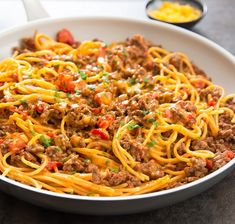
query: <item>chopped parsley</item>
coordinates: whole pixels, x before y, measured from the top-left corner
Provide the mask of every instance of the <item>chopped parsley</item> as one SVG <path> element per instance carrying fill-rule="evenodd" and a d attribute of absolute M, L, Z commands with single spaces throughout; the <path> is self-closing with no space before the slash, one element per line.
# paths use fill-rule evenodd
<path fill-rule="evenodd" d="M 129 124 L 128 127 L 129 130 L 133 130 L 141 127 L 137 124 L 133 122 L 134 123 Z"/>
<path fill-rule="evenodd" d="M 80 91 L 77 89 L 75 89 L 75 94 L 78 95 L 80 94 Z"/>
<path fill-rule="evenodd" d="M 143 80 L 146 84 L 147 83 L 151 80 L 147 77 L 144 77 Z"/>
<path fill-rule="evenodd" d="M 51 146 L 52 142 L 53 144 L 53 139 L 49 138 L 47 138 L 43 135 L 40 136 L 40 141 L 43 146 L 47 148 L 47 147 Z"/>
<path fill-rule="evenodd" d="M 79 73 L 81 77 L 83 80 L 87 80 L 87 74 L 82 71 L 79 71 Z"/>
<path fill-rule="evenodd" d="M 143 111 L 143 115 L 145 115 L 145 116 L 149 114 L 151 112 L 147 111 Z"/>
<path fill-rule="evenodd" d="M 102 72 L 103 77 L 104 76 L 108 76 L 109 74 L 110 73 L 103 71 L 105 72 Z"/>
<path fill-rule="evenodd" d="M 27 100 L 20 99 L 22 100 L 19 100 L 21 104 L 27 104 L 28 103 Z"/>
<path fill-rule="evenodd" d="M 147 123 L 151 123 L 155 122 L 155 119 L 153 118 L 149 118 L 147 121 Z"/>
<path fill-rule="evenodd" d="M 136 84 L 136 82 L 135 78 L 130 78 L 129 80 L 129 84 L 132 85 Z"/>
<path fill-rule="evenodd" d="M 153 124 L 156 128 L 158 126 L 158 122 L 156 121 L 154 121 Z"/>
<path fill-rule="evenodd" d="M 157 144 L 156 143 L 154 140 L 153 140 L 148 143 L 148 147 L 152 147 Z"/>
<path fill-rule="evenodd" d="M 66 93 L 67 98 L 71 98 L 71 94 L 70 93 Z"/>
<path fill-rule="evenodd" d="M 119 168 L 117 167 L 114 167 L 109 169 L 112 171 L 110 172 L 117 173 L 119 172 Z"/>

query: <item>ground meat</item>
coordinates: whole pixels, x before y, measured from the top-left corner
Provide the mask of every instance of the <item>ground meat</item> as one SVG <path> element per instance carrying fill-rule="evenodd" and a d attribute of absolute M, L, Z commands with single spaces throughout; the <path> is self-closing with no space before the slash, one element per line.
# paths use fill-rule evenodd
<path fill-rule="evenodd" d="M 216 103 L 218 100 L 221 96 L 221 90 L 218 88 L 213 89 L 207 88 L 203 89 L 202 88 L 199 92 L 200 97 L 207 102 L 207 98 L 209 94 L 210 94 L 212 98 Z"/>
<path fill-rule="evenodd" d="M 141 95 L 136 95 L 130 99 L 128 104 L 127 107 L 128 115 L 132 116 L 135 115 L 136 115 L 136 112 L 134 112 L 138 110 L 145 111 L 151 111 L 155 112 L 159 105 L 159 101 L 154 97 L 152 92 Z M 139 114 L 141 119 L 142 117 L 143 119 L 143 112 L 141 116 L 141 114 Z"/>
<path fill-rule="evenodd" d="M 19 130 L 18 126 L 14 123 L 10 123 L 12 124 L 0 124 L 0 135 L 4 136 L 6 132 L 13 133 L 18 132 Z"/>
<path fill-rule="evenodd" d="M 223 152 L 216 152 L 215 157 L 212 159 L 213 163 L 212 171 L 216 170 L 220 168 L 230 161 L 230 160 L 225 154 L 226 150 L 225 152 L 221 153 Z"/>
<path fill-rule="evenodd" d="M 191 146 L 192 149 L 196 151 L 197 150 L 209 150 L 209 147 L 207 139 L 203 140 L 201 140 L 195 139 L 197 140 L 193 140 Z M 213 141 L 213 137 L 209 137 L 211 138 L 211 142 Z"/>
<path fill-rule="evenodd" d="M 234 112 L 235 112 L 235 98 L 233 98 L 231 99 L 226 102 L 225 106 L 229 108 Z"/>
<path fill-rule="evenodd" d="M 155 63 L 151 61 L 148 61 L 144 63 L 143 66 L 147 71 L 152 73 L 153 76 L 158 75 L 160 73 L 160 69 L 158 65 Z"/>
<path fill-rule="evenodd" d="M 24 151 L 21 153 L 22 157 L 23 155 L 25 159 L 33 163 L 38 163 L 37 160 L 36 156 L 32 155 L 30 152 Z"/>
<path fill-rule="evenodd" d="M 83 137 L 77 135 L 73 135 L 71 138 L 70 142 L 73 147 L 81 147 L 82 148 L 86 146 L 86 145 L 85 141 Z"/>
<path fill-rule="evenodd" d="M 69 160 L 65 162 L 63 166 L 63 170 L 69 172 L 83 172 L 85 168 L 84 165 L 84 163 L 80 160 L 78 155 L 71 155 Z"/>
<path fill-rule="evenodd" d="M 127 47 L 126 49 L 129 56 L 131 58 L 136 59 L 134 58 L 139 58 L 146 57 L 148 49 L 151 44 L 151 43 L 146 40 L 140 35 L 136 35 L 134 36 L 126 42 Z"/>
<path fill-rule="evenodd" d="M 191 158 L 192 165 L 191 167 L 187 167 L 184 169 L 186 176 L 191 177 L 195 177 L 200 178 L 204 176 L 208 173 L 208 169 L 206 167 L 206 160 L 201 158 Z"/>
<path fill-rule="evenodd" d="M 187 102 L 179 100 L 174 106 L 170 107 L 167 111 L 168 115 L 167 116 L 172 122 L 173 123 L 180 123 L 189 128 L 194 124 L 195 124 L 196 120 L 195 118 L 196 114 L 195 114 L 197 109 L 196 108 L 191 102 Z"/>
<path fill-rule="evenodd" d="M 178 54 L 176 54 L 170 58 L 169 63 L 170 64 L 172 64 L 178 71 L 182 62 L 182 56 Z"/>
<path fill-rule="evenodd" d="M 42 145 L 38 144 L 33 144 L 35 145 L 27 145 L 25 150 L 31 153 L 37 154 L 38 153 L 42 153 L 46 150 L 45 149 Z"/>
<path fill-rule="evenodd" d="M 106 183 L 106 185 L 111 186 L 116 186 L 121 184 L 125 182 L 126 182 L 126 181 L 128 174 L 128 173 L 122 170 L 123 171 L 121 171 L 117 173 L 112 172 L 108 172 L 104 179 L 104 180 Z"/>
<path fill-rule="evenodd" d="M 86 167 L 86 172 L 91 173 L 92 173 L 92 182 L 96 184 L 101 184 L 103 182 L 103 178 L 99 171 L 99 170 L 97 166 L 93 164 L 89 164 L 87 168 Z"/>
<path fill-rule="evenodd" d="M 223 139 L 227 142 L 229 142 L 235 144 L 235 123 L 232 123 L 232 117 L 227 112 L 219 117 L 219 132 L 217 138 L 219 139 Z"/>
<path fill-rule="evenodd" d="M 0 116 L 2 119 L 6 119 L 13 113 L 11 111 L 5 108 L 0 108 Z"/>
<path fill-rule="evenodd" d="M 191 102 L 179 101 L 175 104 L 178 105 L 183 109 L 188 112 L 196 112 L 197 111 L 197 107 Z"/>
<path fill-rule="evenodd" d="M 36 49 L 35 43 L 33 38 L 29 37 L 30 38 L 25 38 L 21 39 L 20 44 L 20 46 L 18 47 L 13 48 L 13 52 L 16 51 L 20 52 L 18 53 L 22 53 L 26 50 L 31 51 L 35 51 Z"/>
<path fill-rule="evenodd" d="M 72 109 L 67 113 L 67 117 L 66 124 L 74 128 L 78 129 L 82 129 L 86 128 L 90 126 L 94 126 L 96 124 L 97 120 L 97 118 L 93 115 L 92 114 L 91 110 L 85 105 L 81 104 L 80 107 L 73 109 Z"/>
<path fill-rule="evenodd" d="M 68 157 L 67 153 L 63 151 L 59 148 L 56 146 L 51 146 L 46 149 L 46 154 L 52 161 L 56 161 L 61 162 Z"/>
<path fill-rule="evenodd" d="M 26 160 L 35 164 L 39 164 L 39 162 L 37 160 L 36 156 L 35 156 L 29 152 L 25 151 L 20 151 L 19 154 L 14 154 L 12 155 L 10 161 L 11 159 L 11 163 L 16 164 L 20 164 L 22 163 L 21 158 L 22 157 L 24 157 Z"/>
<path fill-rule="evenodd" d="M 55 145 L 59 147 L 59 148 L 63 150 L 70 149 L 71 147 L 70 141 L 69 141 L 68 137 L 64 136 L 66 135 L 61 134 L 59 135 L 54 137 L 54 141 Z"/>
<path fill-rule="evenodd" d="M 126 171 L 124 170 L 120 170 L 119 172 L 115 173 L 116 172 L 111 172 L 109 171 L 103 179 L 103 182 L 108 186 L 117 186 L 123 183 L 127 183 L 129 187 L 135 187 L 140 185 L 141 183 L 137 178 L 131 175 Z"/>
<path fill-rule="evenodd" d="M 215 137 L 209 136 L 202 140 L 193 140 L 191 146 L 192 150 L 209 150 L 213 152 L 214 153 L 219 152 L 217 153 L 222 153 L 226 151 L 226 150 L 230 150 L 235 151 L 235 124 L 231 123 L 231 116 L 227 113 L 219 116 L 219 131 L 217 136 Z"/>
<path fill-rule="evenodd" d="M 134 168 L 138 171 L 142 172 L 147 175 L 152 179 L 155 179 L 160 178 L 164 176 L 164 172 L 160 166 L 156 161 L 152 160 L 151 160 L 148 162 L 139 164 Z"/>
<path fill-rule="evenodd" d="M 45 110 L 40 116 L 40 117 L 42 124 L 46 125 L 50 124 L 52 125 L 59 126 L 61 122 L 62 118 L 62 114 L 61 111 L 54 109 L 47 109 L 49 110 Z"/>
<path fill-rule="evenodd" d="M 162 104 L 163 103 L 169 103 L 174 101 L 174 93 L 165 88 L 161 86 L 155 86 L 153 90 L 152 97 L 157 100 Z"/>
<path fill-rule="evenodd" d="M 122 147 L 130 153 L 136 161 L 143 161 L 148 155 L 148 148 L 139 142 L 134 139 L 131 139 L 127 134 L 121 141 L 121 143 Z"/>

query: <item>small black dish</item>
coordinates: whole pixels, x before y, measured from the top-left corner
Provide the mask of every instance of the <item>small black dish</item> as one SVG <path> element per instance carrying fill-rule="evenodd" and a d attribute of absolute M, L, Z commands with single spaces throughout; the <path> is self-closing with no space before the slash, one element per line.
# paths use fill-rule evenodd
<path fill-rule="evenodd" d="M 197 19 L 192 21 L 186 22 L 181 22 L 177 23 L 171 22 L 167 22 L 160 20 L 154 18 L 149 15 L 149 12 L 161 6 L 161 5 L 164 0 L 150 0 L 146 5 L 146 13 L 147 15 L 150 19 L 175 25 L 186 28 L 191 28 L 196 24 L 206 15 L 207 11 L 207 6 L 204 0 L 166 0 L 172 2 L 177 2 L 183 4 L 188 4 L 200 10 L 201 12 L 201 16 Z"/>

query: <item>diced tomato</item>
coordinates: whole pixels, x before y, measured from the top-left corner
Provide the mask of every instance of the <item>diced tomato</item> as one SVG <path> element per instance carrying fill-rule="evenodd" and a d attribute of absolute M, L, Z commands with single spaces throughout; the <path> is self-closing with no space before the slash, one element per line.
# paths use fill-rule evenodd
<path fill-rule="evenodd" d="M 106 52 L 106 48 L 105 47 L 101 47 L 100 54 L 99 52 L 99 57 L 105 57 Z"/>
<path fill-rule="evenodd" d="M 206 159 L 206 168 L 207 166 L 208 170 L 212 170 L 213 166 L 214 165 L 212 160 L 210 159 Z"/>
<path fill-rule="evenodd" d="M 98 127 L 100 128 L 107 129 L 114 120 L 113 116 L 109 115 L 104 116 L 106 117 L 100 117 L 97 123 Z"/>
<path fill-rule="evenodd" d="M 112 101 L 112 94 L 109 92 L 99 92 L 101 93 L 97 93 L 95 96 L 95 101 L 100 105 L 104 104 L 106 105 L 110 105 Z"/>
<path fill-rule="evenodd" d="M 48 171 L 53 171 L 57 168 L 61 167 L 63 164 L 61 162 L 53 161 L 49 161 L 47 165 L 46 164 L 46 169 L 50 170 Z"/>
<path fill-rule="evenodd" d="M 63 74 L 59 74 L 57 81 L 55 83 L 59 90 L 66 92 L 73 93 L 75 89 L 75 82 L 73 80 L 72 76 Z"/>
<path fill-rule="evenodd" d="M 13 140 L 9 143 L 7 144 L 9 145 L 7 145 L 9 149 L 11 152 L 15 152 L 19 151 L 24 148 L 26 147 L 27 142 L 23 139 L 23 135 L 19 134 L 20 133 L 16 133 L 14 134 L 13 134 L 9 137 Z"/>
<path fill-rule="evenodd" d="M 45 104 L 43 103 L 38 103 L 35 105 L 35 109 L 38 113 L 42 113 L 45 109 Z"/>
<path fill-rule="evenodd" d="M 200 80 L 199 80 L 195 82 L 193 82 L 193 86 L 197 87 L 195 88 L 200 88 L 201 89 L 205 88 L 206 85 L 205 82 L 204 82 Z"/>
<path fill-rule="evenodd" d="M 215 106 L 216 105 L 216 101 L 212 100 L 209 100 L 208 103 L 209 106 Z"/>
<path fill-rule="evenodd" d="M 231 150 L 227 150 L 225 153 L 225 155 L 228 159 L 232 160 L 235 156 L 234 154 Z"/>
<path fill-rule="evenodd" d="M 55 134 L 51 132 L 48 132 L 47 135 L 48 136 L 51 138 L 54 138 L 55 136 Z"/>
<path fill-rule="evenodd" d="M 91 111 L 95 114 L 97 114 L 101 112 L 101 108 L 99 107 L 97 108 L 91 108 Z"/>
<path fill-rule="evenodd" d="M 57 33 L 56 40 L 59 42 L 65 43 L 70 45 L 74 44 L 74 40 L 73 36 L 70 31 L 66 29 L 63 29 L 61 30 Z"/>
<path fill-rule="evenodd" d="M 2 82 L 0 82 L 0 86 L 3 86 L 4 83 Z"/>
<path fill-rule="evenodd" d="M 80 81 L 75 84 L 75 85 L 78 90 L 82 89 L 86 87 L 86 82 L 84 80 L 80 80 Z"/>
<path fill-rule="evenodd" d="M 136 110 L 138 108 L 138 104 L 135 102 L 136 103 L 131 103 L 131 110 Z"/>
<path fill-rule="evenodd" d="M 166 111 L 165 109 L 165 112 L 163 114 L 164 117 L 169 118 L 171 117 L 171 111 L 167 109 Z"/>
<path fill-rule="evenodd" d="M 193 114 L 188 114 L 187 117 L 188 120 L 190 121 L 195 118 L 195 115 Z"/>
<path fill-rule="evenodd" d="M 99 129 L 101 128 L 97 129 L 92 129 L 90 133 L 93 135 L 97 136 L 104 140 L 108 140 L 109 139 L 109 135 L 107 131 L 103 129 Z"/>

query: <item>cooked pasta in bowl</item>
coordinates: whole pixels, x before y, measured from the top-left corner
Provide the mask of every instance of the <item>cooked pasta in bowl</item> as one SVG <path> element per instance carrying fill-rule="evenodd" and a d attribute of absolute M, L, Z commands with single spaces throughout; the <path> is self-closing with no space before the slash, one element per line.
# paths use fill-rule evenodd
<path fill-rule="evenodd" d="M 234 158 L 235 107 L 234 94 L 226 95 L 222 87 L 213 83 L 211 79 L 185 53 L 169 51 L 162 46 L 152 42 L 137 34 L 124 40 L 106 43 L 98 39 L 83 41 L 76 40 L 68 29 L 58 30 L 56 38 L 38 32 L 32 37 L 22 39 L 20 45 L 14 48 L 12 56 L 0 62 L 1 99 L 0 104 L 1 115 L 0 138 L 0 171 L 2 175 L 30 186 L 55 192 L 85 196 L 124 196 L 137 195 L 174 188 L 202 178 L 223 166 Z"/>

